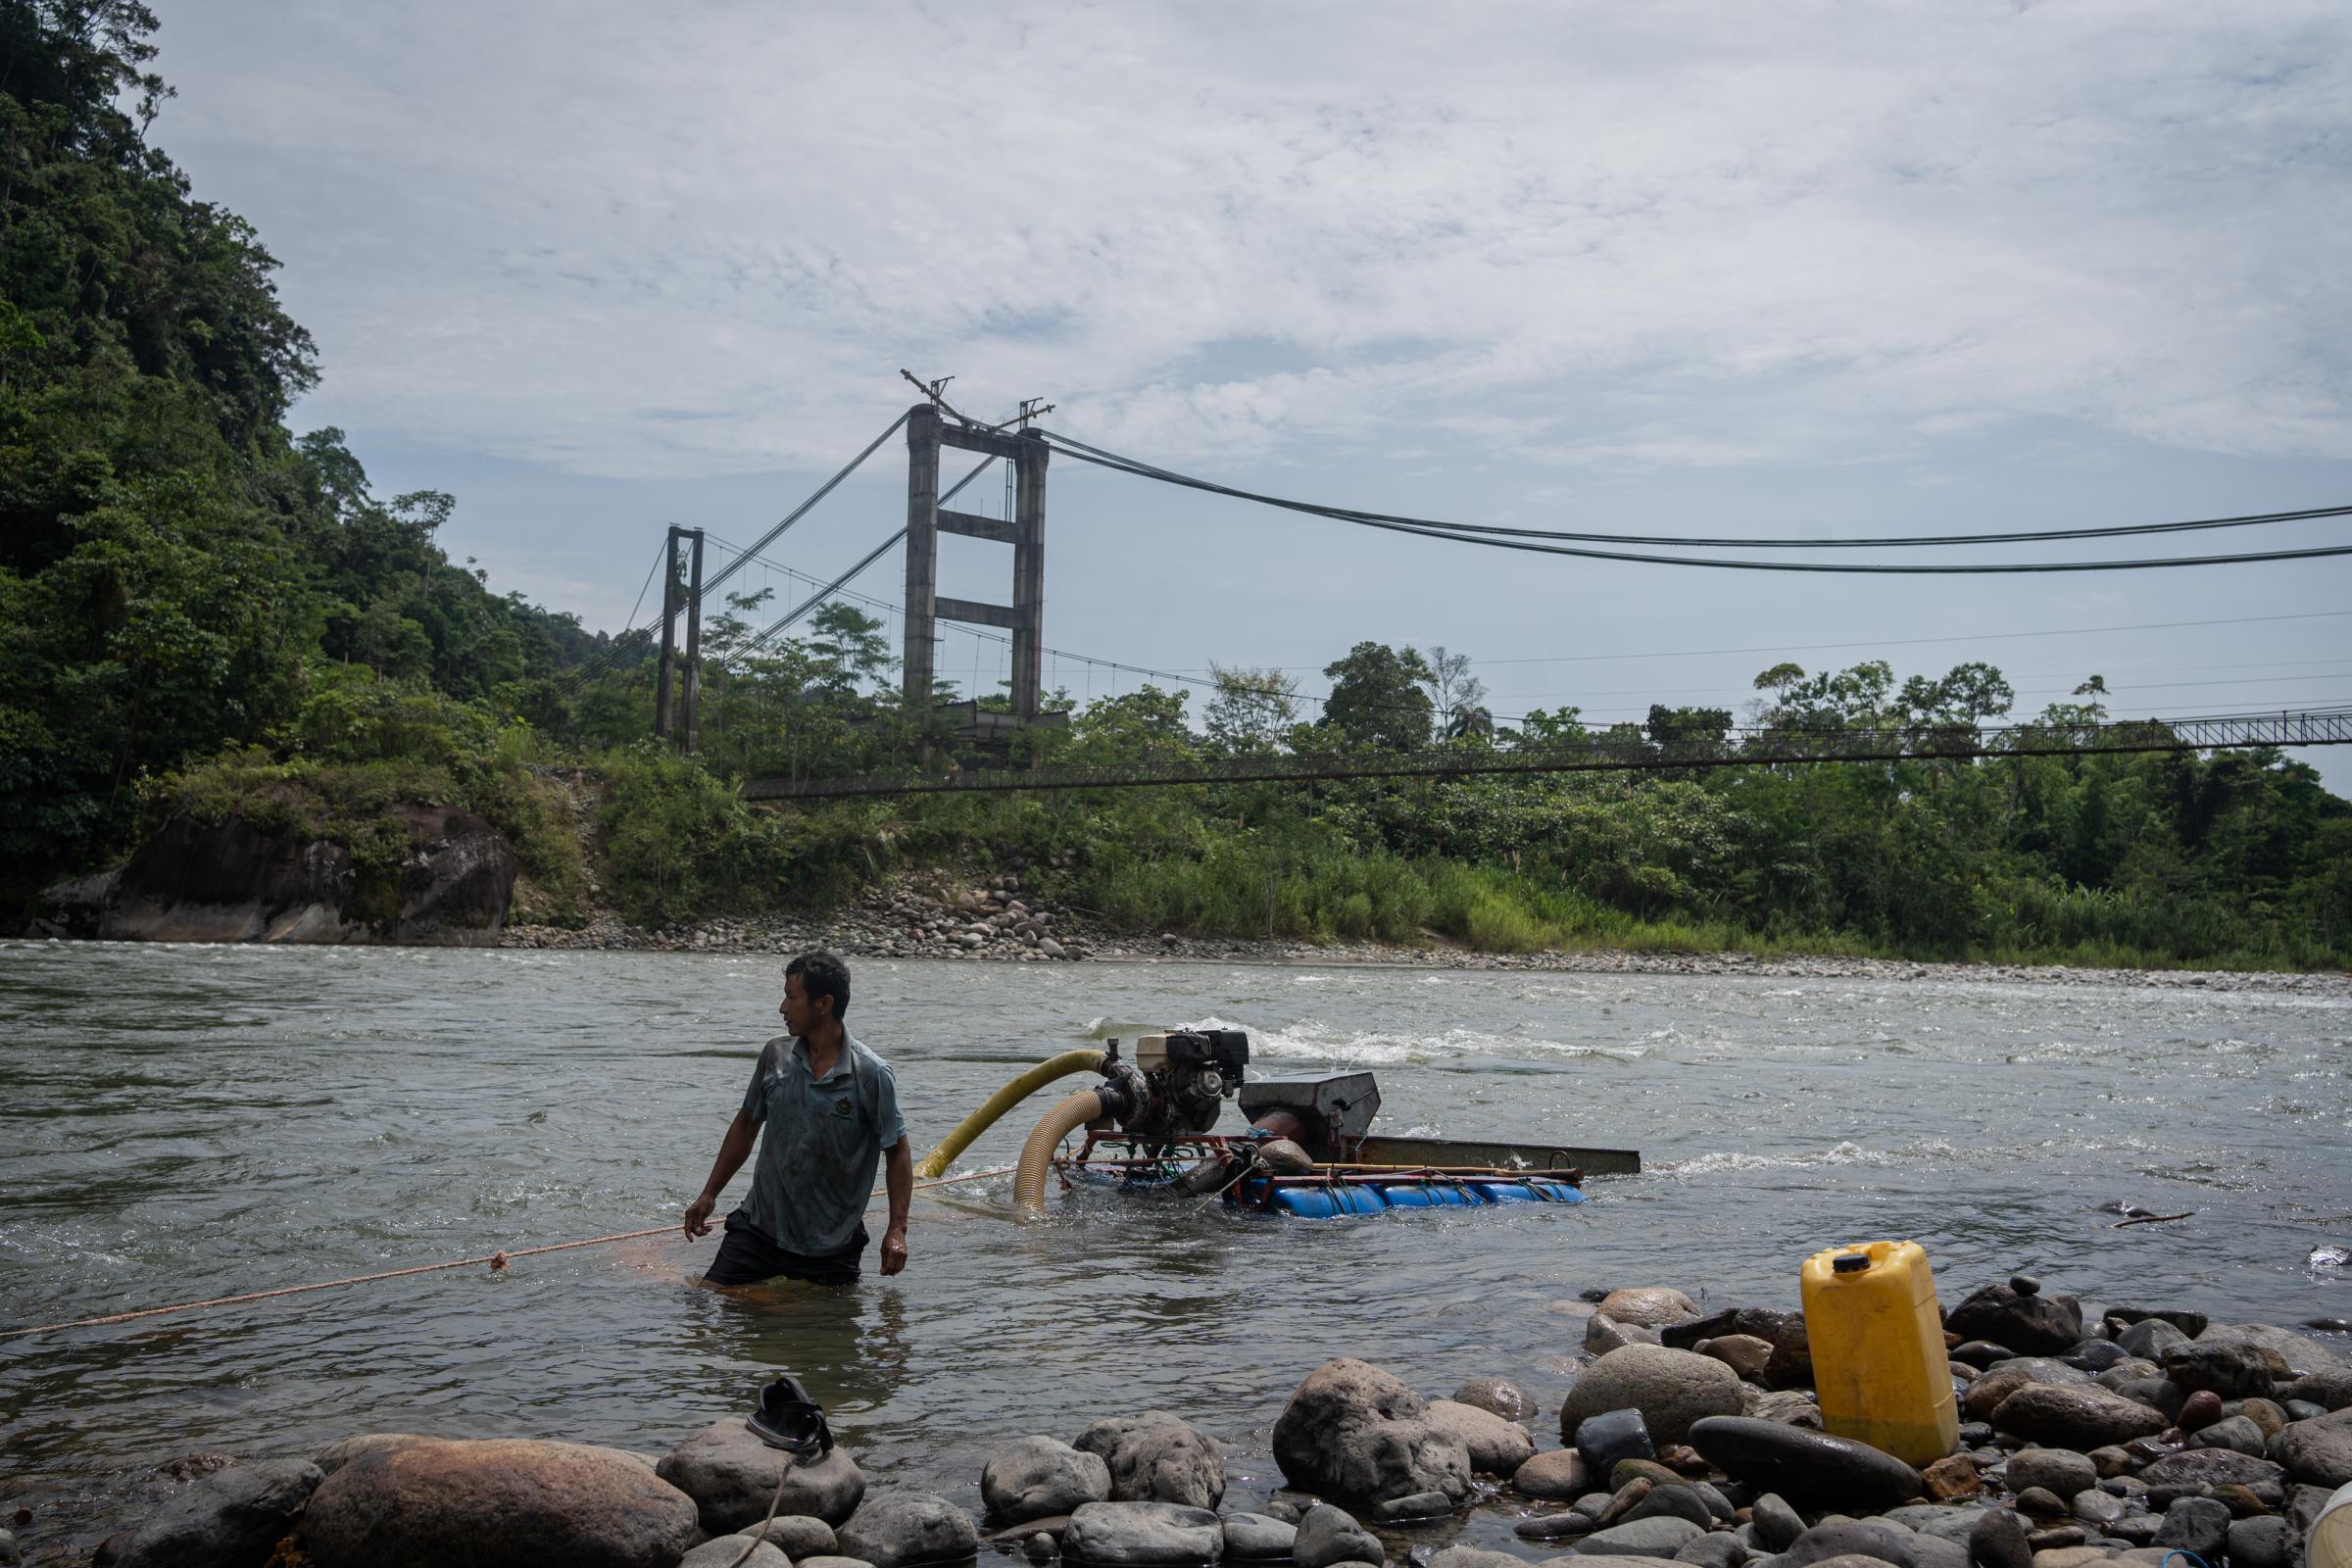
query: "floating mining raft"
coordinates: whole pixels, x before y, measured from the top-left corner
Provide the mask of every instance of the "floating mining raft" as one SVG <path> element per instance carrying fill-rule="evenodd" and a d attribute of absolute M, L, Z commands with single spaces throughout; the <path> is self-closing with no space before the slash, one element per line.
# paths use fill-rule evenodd
<path fill-rule="evenodd" d="M 1092 1068 L 1105 1080 L 1101 1087 L 1071 1096 L 1042 1118 L 1024 1146 L 1015 1178 L 1015 1202 L 1024 1212 L 1041 1212 L 1049 1171 L 1066 1188 L 1082 1184 L 1219 1199 L 1232 1207 L 1313 1218 L 1539 1202 L 1581 1203 L 1588 1176 L 1639 1173 L 1638 1151 L 1387 1136 L 1371 1131 L 1382 1099 L 1373 1073 L 1361 1071 L 1311 1077 L 1248 1078 L 1248 1036 L 1238 1029 L 1202 1029 L 1144 1035 L 1124 1057 L 1115 1039 L 1102 1052 L 1070 1052 L 1018 1080 L 973 1118 L 973 1132 L 1054 1075 Z M 1229 1099 L 1249 1126 L 1231 1135 L 1212 1131 Z"/>

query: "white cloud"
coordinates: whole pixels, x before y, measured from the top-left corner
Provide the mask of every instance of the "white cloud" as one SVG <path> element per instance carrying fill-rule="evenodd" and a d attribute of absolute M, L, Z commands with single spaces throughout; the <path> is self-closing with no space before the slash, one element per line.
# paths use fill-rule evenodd
<path fill-rule="evenodd" d="M 289 262 L 284 292 L 326 355 L 313 417 L 602 475 L 654 476 L 831 466 L 907 398 L 894 371 L 954 372 L 977 410 L 1048 394 L 1073 431 L 1166 458 L 1395 440 L 1433 423 L 1468 448 L 1598 467 L 1845 458 L 2017 419 L 2056 417 L 2166 446 L 2255 455 L 2352 457 L 2352 316 L 2336 262 L 2352 240 L 2343 153 L 2352 114 L 2346 13 L 2325 5 L 1568 6 L 1312 5 L 846 6 L 253 8 L 222 2 L 173 12 L 161 64 L 183 91 L 157 133 Z"/>

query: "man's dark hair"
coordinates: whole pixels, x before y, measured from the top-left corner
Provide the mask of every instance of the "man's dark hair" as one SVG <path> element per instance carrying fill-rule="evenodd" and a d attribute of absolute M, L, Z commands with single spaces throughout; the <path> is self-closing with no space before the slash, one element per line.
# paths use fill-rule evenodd
<path fill-rule="evenodd" d="M 812 1002 L 819 997 L 833 998 L 832 1016 L 837 1022 L 845 1017 L 851 998 L 850 974 L 844 959 L 831 952 L 819 950 L 807 953 L 791 960 L 786 969 L 787 979 L 797 975 L 802 980 L 805 996 Z"/>

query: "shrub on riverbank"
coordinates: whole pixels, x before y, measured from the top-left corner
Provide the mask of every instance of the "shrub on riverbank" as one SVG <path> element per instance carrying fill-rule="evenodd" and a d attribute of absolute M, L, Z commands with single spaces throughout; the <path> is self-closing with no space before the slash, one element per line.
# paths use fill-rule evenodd
<path fill-rule="evenodd" d="M 1480 952 L 1518 953 L 1549 948 L 1941 958 L 2133 967 L 2312 968 L 2344 966 L 2349 956 L 2285 906 L 2233 910 L 2222 898 L 2069 888 L 2048 874 L 1962 872 L 1955 888 L 1923 876 L 1902 894 L 1910 907 L 1948 893 L 1959 904 L 1922 931 L 1887 922 L 1860 929 L 1752 896 L 1756 853 L 1775 855 L 1785 875 L 1796 847 L 1768 841 L 1713 864 L 1667 850 L 1646 877 L 1622 855 L 1595 864 L 1533 837 L 1516 863 L 1408 854 L 1360 838 L 1361 816 L 1279 812 L 1239 822 L 1215 789 L 1008 796 L 918 796 L 898 803 L 811 802 L 771 808 L 754 806 L 689 761 L 652 751 L 605 759 L 615 788 L 604 820 L 622 829 L 605 848 L 620 907 L 644 919 L 832 906 L 898 868 L 1026 866 L 1025 876 L 1053 897 L 1116 928 L 1228 939 L 1450 941 Z M 1884 884 L 1907 875 L 1897 860 L 1843 868 L 1855 882 Z"/>

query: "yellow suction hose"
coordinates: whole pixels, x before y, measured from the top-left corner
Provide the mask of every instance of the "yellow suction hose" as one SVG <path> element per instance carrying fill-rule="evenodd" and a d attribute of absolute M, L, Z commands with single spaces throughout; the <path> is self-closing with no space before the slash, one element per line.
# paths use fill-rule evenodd
<path fill-rule="evenodd" d="M 1021 1073 L 994 1094 L 987 1102 L 968 1115 L 914 1167 L 917 1178 L 941 1177 L 970 1144 L 1011 1108 L 1049 1083 L 1078 1072 L 1100 1072 L 1105 1054 L 1095 1049 L 1075 1049 L 1060 1054 Z M 1038 1190 L 1042 1193 L 1042 1171 Z"/>
<path fill-rule="evenodd" d="M 1074 1129 L 1104 1114 L 1101 1095 L 1093 1090 L 1073 1095 L 1048 1112 L 1035 1127 L 1024 1144 L 1016 1165 L 1013 1194 L 1016 1216 L 1025 1219 L 1042 1215 L 1046 1177 L 1062 1138 Z"/>

